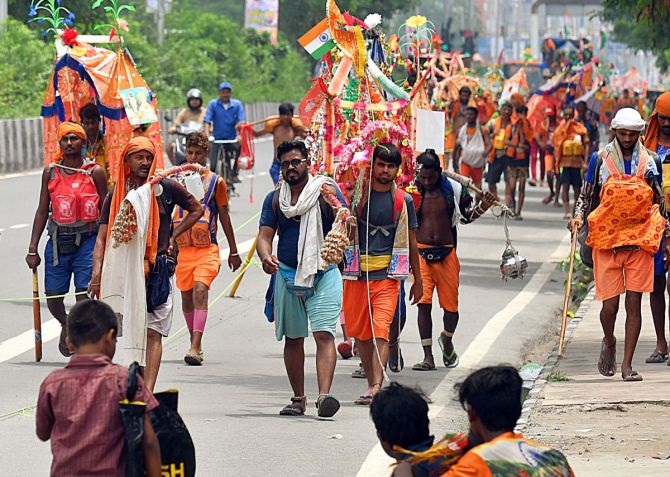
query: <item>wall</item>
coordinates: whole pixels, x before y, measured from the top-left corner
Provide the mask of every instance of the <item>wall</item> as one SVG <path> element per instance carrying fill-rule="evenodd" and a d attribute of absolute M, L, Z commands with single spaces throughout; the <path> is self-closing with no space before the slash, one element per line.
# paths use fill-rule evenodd
<path fill-rule="evenodd" d="M 14 120 L 0 120 L 0 174 L 25 171 L 41 167 L 43 163 L 42 132 L 42 121 L 40 117 Z M 254 103 L 245 105 L 246 120 L 250 122 L 261 120 L 265 117 L 278 114 L 278 103 Z M 165 118 L 174 118 L 179 110 L 174 108 L 158 112 L 165 145 L 169 142 L 170 136 L 165 134 L 170 125 Z"/>

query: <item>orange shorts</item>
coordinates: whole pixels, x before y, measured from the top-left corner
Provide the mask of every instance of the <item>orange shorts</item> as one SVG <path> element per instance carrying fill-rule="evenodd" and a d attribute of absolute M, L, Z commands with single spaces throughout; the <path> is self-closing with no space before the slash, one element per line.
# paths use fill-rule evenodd
<path fill-rule="evenodd" d="M 595 299 L 603 301 L 618 296 L 628 291 L 647 293 L 653 291 L 654 273 L 654 259 L 653 254 L 642 250 L 624 251 L 593 249 L 594 275 L 596 292 Z"/>
<path fill-rule="evenodd" d="M 177 264 L 175 272 L 176 278 L 176 285 L 179 290 L 186 291 L 193 289 L 195 281 L 201 282 L 209 288 L 219 272 L 221 264 L 220 253 L 219 248 L 217 244 L 212 244 L 208 247 L 181 247 L 179 251 Z"/>
<path fill-rule="evenodd" d="M 477 168 L 471 166 L 463 162 L 461 162 L 459 166 L 461 175 L 467 177 L 471 178 L 476 185 L 481 186 L 482 181 L 483 177 L 483 167 Z"/>
<path fill-rule="evenodd" d="M 450 312 L 458 312 L 458 299 L 460 268 L 460 264 L 456 250 L 452 250 L 450 254 L 441 262 L 428 263 L 420 254 L 420 267 L 423 289 L 423 294 L 419 304 L 432 304 L 434 290 L 437 288 L 437 292 L 440 306 L 443 309 Z M 418 244 L 419 249 L 433 247 L 422 244 Z"/>
<path fill-rule="evenodd" d="M 545 165 L 545 171 L 549 172 L 550 171 L 555 172 L 555 161 L 554 157 L 552 153 L 546 152 L 544 157 Z"/>
<path fill-rule="evenodd" d="M 374 325 L 374 337 L 388 340 L 390 331 L 399 297 L 400 287 L 400 282 L 392 279 L 366 281 L 362 280 L 344 280 L 344 286 L 343 309 L 347 336 L 364 341 L 373 339 L 372 327 Z M 367 292 L 368 283 L 370 290 L 370 303 L 372 311 L 372 326 L 369 313 Z"/>

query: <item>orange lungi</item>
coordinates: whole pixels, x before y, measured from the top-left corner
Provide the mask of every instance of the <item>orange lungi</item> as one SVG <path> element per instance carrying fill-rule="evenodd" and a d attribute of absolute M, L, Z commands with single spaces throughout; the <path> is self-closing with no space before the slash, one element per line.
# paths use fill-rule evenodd
<path fill-rule="evenodd" d="M 477 168 L 471 166 L 463 162 L 461 162 L 459 166 L 460 169 L 460 173 L 462 176 L 471 178 L 474 183 L 479 187 L 481 187 L 483 176 L 483 167 Z"/>
<path fill-rule="evenodd" d="M 209 247 L 180 247 L 178 255 L 178 261 L 175 272 L 176 278 L 176 285 L 179 290 L 186 291 L 193 289 L 195 281 L 201 282 L 209 288 L 219 272 L 221 264 L 219 246 L 211 243 Z"/>
<path fill-rule="evenodd" d="M 596 292 L 595 299 L 603 301 L 618 296 L 628 291 L 647 293 L 653 291 L 654 273 L 654 259 L 652 253 L 642 250 L 622 251 L 616 252 L 612 250 L 593 249 L 594 275 Z"/>
<path fill-rule="evenodd" d="M 400 282 L 393 279 L 386 279 L 382 280 L 344 280 L 343 310 L 345 319 L 346 332 L 348 336 L 364 341 L 372 339 L 374 326 L 374 337 L 388 340 L 391 326 L 398 302 L 400 289 Z M 368 307 L 368 285 L 370 296 L 370 307 Z M 370 317 L 370 308 L 372 309 L 372 321 Z"/>
<path fill-rule="evenodd" d="M 433 293 L 436 287 L 437 291 L 440 307 L 449 312 L 458 312 L 458 296 L 460 272 L 460 263 L 455 249 L 445 258 L 440 262 L 427 262 L 425 258 L 420 255 L 420 266 L 423 288 L 423 295 L 418 304 L 432 304 Z M 418 244 L 418 249 L 427 248 L 433 248 L 435 247 L 423 244 Z"/>

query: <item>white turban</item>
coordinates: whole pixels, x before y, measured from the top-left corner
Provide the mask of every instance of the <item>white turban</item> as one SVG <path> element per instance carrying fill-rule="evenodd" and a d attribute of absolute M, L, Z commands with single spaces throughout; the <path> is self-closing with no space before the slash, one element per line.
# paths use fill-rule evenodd
<path fill-rule="evenodd" d="M 618 110 L 611 123 L 611 129 L 615 130 L 622 129 L 636 131 L 643 131 L 645 128 L 645 122 L 638 111 L 632 108 L 623 108 Z"/>

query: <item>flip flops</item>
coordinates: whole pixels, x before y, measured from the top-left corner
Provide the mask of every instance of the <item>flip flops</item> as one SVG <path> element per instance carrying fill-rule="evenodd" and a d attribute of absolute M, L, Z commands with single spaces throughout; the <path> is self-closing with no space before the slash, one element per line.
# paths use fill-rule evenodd
<path fill-rule="evenodd" d="M 638 382 L 643 380 L 642 376 L 636 371 L 632 370 L 625 374 L 622 373 L 622 378 L 624 382 Z"/>
<path fill-rule="evenodd" d="M 607 348 L 604 337 L 602 340 L 600 356 L 598 362 L 598 370 L 600 374 L 606 377 L 614 376 L 616 372 L 616 339 L 613 346 L 614 350 L 612 354 L 608 356 L 606 352 Z"/>
<path fill-rule="evenodd" d="M 459 358 L 452 343 L 452 349 L 450 353 L 445 352 L 446 346 L 444 342 L 445 336 L 443 332 L 438 339 L 438 343 L 440 347 L 442 352 L 443 362 L 446 368 L 454 368 L 458 366 L 459 362 Z"/>
<path fill-rule="evenodd" d="M 362 365 L 358 365 L 360 366 L 353 371 L 352 372 L 351 377 L 354 378 L 366 379 L 368 377 L 367 376 L 364 369 L 363 369 Z"/>
<path fill-rule="evenodd" d="M 389 355 L 388 362 L 389 369 L 393 372 L 397 373 L 401 372 L 404 367 L 404 361 L 401 350 L 399 344 L 395 346 L 397 346 L 397 356 L 393 357 Z"/>
<path fill-rule="evenodd" d="M 330 394 L 320 394 L 315 404 L 317 408 L 317 416 L 324 418 L 329 418 L 335 415 L 338 411 L 340 407 L 339 401 Z"/>
<path fill-rule="evenodd" d="M 645 363 L 653 364 L 656 363 L 658 364 L 666 362 L 668 358 L 668 353 L 663 353 L 657 350 L 653 350 L 655 351 L 645 360 Z"/>
<path fill-rule="evenodd" d="M 72 354 L 69 349 L 66 342 L 66 330 L 65 326 L 62 326 L 61 332 L 60 334 L 58 348 L 60 353 L 65 357 L 70 357 Z"/>

